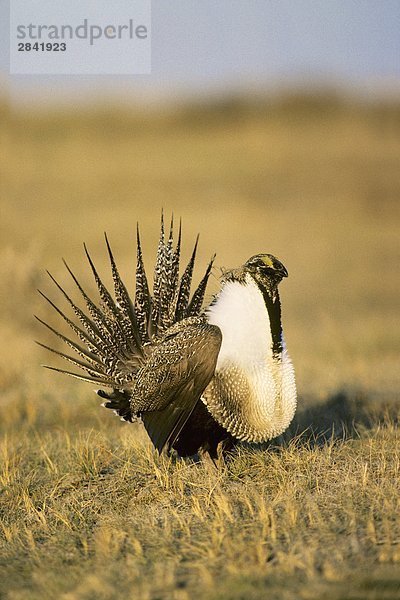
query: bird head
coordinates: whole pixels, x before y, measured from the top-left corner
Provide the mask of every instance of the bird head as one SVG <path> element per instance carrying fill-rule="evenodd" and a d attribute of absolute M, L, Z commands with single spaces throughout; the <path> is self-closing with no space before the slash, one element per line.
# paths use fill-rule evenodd
<path fill-rule="evenodd" d="M 288 277 L 288 272 L 284 265 L 275 257 L 270 254 L 259 254 L 251 257 L 244 265 L 244 270 L 250 274 L 256 282 L 257 284 L 267 288 L 268 289 L 276 287 L 284 277 Z"/>
<path fill-rule="evenodd" d="M 243 266 L 235 269 L 225 270 L 222 273 L 222 282 L 236 281 L 245 284 L 246 280 L 246 275 L 249 274 L 262 291 L 266 291 L 271 298 L 276 299 L 278 285 L 284 277 L 288 277 L 288 272 L 284 265 L 275 257 L 270 254 L 260 254 L 252 256 Z"/>

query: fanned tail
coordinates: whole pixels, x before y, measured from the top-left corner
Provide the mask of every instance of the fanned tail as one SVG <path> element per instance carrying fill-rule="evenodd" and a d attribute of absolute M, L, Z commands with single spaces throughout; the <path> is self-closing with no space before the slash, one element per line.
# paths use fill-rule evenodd
<path fill-rule="evenodd" d="M 174 222 L 172 216 L 167 242 L 165 238 L 164 218 L 162 213 L 156 261 L 154 270 L 153 295 L 150 294 L 143 259 L 139 231 L 137 227 L 137 258 L 135 308 L 138 326 L 143 344 L 149 343 L 162 336 L 165 331 L 174 324 L 189 316 L 197 316 L 201 311 L 208 282 L 215 256 L 211 260 L 202 279 L 190 298 L 191 287 L 198 244 L 198 236 L 197 236 L 192 254 L 186 267 L 181 277 L 179 277 L 182 233 L 181 223 L 179 223 L 177 242 L 174 248 Z"/>
<path fill-rule="evenodd" d="M 172 217 L 167 240 L 162 213 L 159 239 L 153 281 L 153 295 L 150 291 L 144 264 L 139 229 L 137 225 L 137 252 L 135 296 L 132 300 L 120 275 L 107 235 L 105 241 L 110 264 L 114 290 L 112 295 L 101 279 L 85 244 L 84 250 L 97 287 L 100 303 L 91 299 L 65 261 L 65 266 L 70 275 L 86 306 L 86 311 L 79 307 L 50 273 L 49 277 L 64 297 L 80 324 L 79 326 L 70 318 L 49 298 L 43 292 L 39 292 L 55 311 L 68 325 L 79 341 L 74 341 L 37 317 L 42 324 L 77 354 L 76 358 L 39 342 L 38 344 L 85 372 L 81 374 L 50 366 L 49 368 L 89 382 L 94 382 L 114 390 L 110 394 L 100 390 L 99 395 L 109 400 L 104 406 L 115 409 L 125 420 L 132 420 L 133 416 L 128 409 L 129 390 L 133 388 L 137 371 L 145 364 L 146 357 L 154 344 L 162 338 L 167 329 L 188 316 L 196 316 L 201 312 L 205 294 L 214 259 L 210 261 L 203 277 L 190 298 L 191 287 L 198 243 L 197 237 L 192 254 L 181 276 L 179 276 L 182 232 L 179 224 L 176 246 L 174 242 L 174 223 Z"/>

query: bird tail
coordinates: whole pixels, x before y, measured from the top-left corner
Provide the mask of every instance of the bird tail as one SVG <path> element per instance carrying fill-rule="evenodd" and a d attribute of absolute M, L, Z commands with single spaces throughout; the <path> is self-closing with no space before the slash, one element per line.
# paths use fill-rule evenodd
<path fill-rule="evenodd" d="M 139 228 L 137 226 L 137 254 L 135 295 L 131 298 L 121 278 L 106 233 L 105 238 L 114 286 L 113 295 L 106 287 L 100 277 L 85 244 L 84 250 L 97 286 L 100 301 L 96 302 L 89 297 L 75 275 L 64 260 L 65 265 L 86 306 L 85 311 L 79 307 L 49 272 L 48 274 L 71 308 L 76 318 L 70 318 L 49 298 L 39 290 L 42 296 L 68 325 L 77 339 L 67 337 L 38 317 L 38 321 L 74 351 L 73 357 L 39 342 L 38 344 L 77 367 L 81 372 L 70 371 L 47 365 L 44 367 L 87 381 L 114 389 L 110 395 L 103 391 L 99 395 L 108 400 L 104 406 L 114 409 L 126 420 L 132 420 L 127 405 L 127 391 L 133 387 L 136 373 L 145 362 L 150 347 L 160 339 L 168 328 L 184 318 L 198 315 L 201 311 L 207 285 L 215 256 L 208 263 L 203 278 L 191 295 L 191 287 L 198 242 L 197 238 L 188 263 L 180 276 L 181 230 L 180 224 L 176 244 L 174 244 L 174 226 L 172 217 L 168 238 L 165 234 L 164 219 L 162 214 L 160 235 L 154 272 L 152 294 L 147 279 L 142 252 Z"/>

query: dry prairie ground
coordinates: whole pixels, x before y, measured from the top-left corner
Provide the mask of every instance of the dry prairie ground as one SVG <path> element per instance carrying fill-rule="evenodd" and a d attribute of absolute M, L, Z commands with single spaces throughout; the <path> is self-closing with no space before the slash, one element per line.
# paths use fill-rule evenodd
<path fill-rule="evenodd" d="M 2 341 L 0 352 L 0 597 L 16 600 L 54 598 L 69 600 L 126 598 L 151 599 L 313 599 L 386 600 L 400 597 L 399 455 L 399 277 L 400 105 L 359 105 L 328 96 L 316 98 L 288 98 L 273 102 L 230 101 L 204 107 L 185 107 L 162 113 L 124 112 L 108 109 L 65 114 L 14 114 L 4 105 L 1 110 L 0 330 Z M 106 229 L 128 285 L 132 281 L 135 222 L 140 221 L 149 270 L 153 260 L 161 206 L 183 218 L 185 258 L 196 233 L 201 232 L 199 261 L 202 265 L 215 250 L 219 266 L 235 266 L 257 252 L 273 252 L 288 266 L 290 278 L 281 285 L 284 329 L 298 379 L 299 409 L 295 422 L 282 438 L 263 448 L 239 447 L 218 470 L 206 464 L 155 456 L 139 427 L 123 424 L 100 408 L 89 386 L 40 369 L 39 363 L 52 361 L 32 340 L 50 341 L 34 321 L 33 312 L 55 324 L 58 320 L 34 291 L 40 287 L 61 305 L 62 300 L 43 273 L 46 267 L 72 290 L 59 258 L 64 255 L 84 281 L 90 280 L 80 243 L 85 239 L 102 273 L 107 271 L 102 233 Z M 218 271 L 211 285 L 216 291 Z"/>

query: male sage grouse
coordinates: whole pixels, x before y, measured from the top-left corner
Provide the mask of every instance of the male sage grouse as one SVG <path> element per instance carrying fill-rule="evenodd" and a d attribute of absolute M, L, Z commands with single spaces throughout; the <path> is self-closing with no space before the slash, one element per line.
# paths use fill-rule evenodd
<path fill-rule="evenodd" d="M 52 367 L 47 367 L 112 390 L 96 392 L 105 400 L 104 406 L 113 410 L 125 421 L 141 419 L 155 447 L 161 452 L 164 448 L 173 449 L 181 456 L 195 455 L 201 449 L 215 458 L 219 442 L 230 447 L 235 440 L 261 442 L 276 437 L 287 428 L 293 417 L 296 405 L 296 391 L 293 367 L 283 339 L 278 283 L 289 274 L 283 264 L 271 254 L 259 254 L 252 257 L 241 267 L 223 273 L 220 291 L 206 308 L 202 308 L 204 297 L 214 258 L 210 262 L 197 288 L 189 297 L 197 247 L 197 239 L 191 257 L 183 273 L 179 274 L 181 239 L 180 226 L 176 246 L 173 240 L 173 223 L 166 238 L 162 221 L 151 294 L 145 271 L 139 234 L 137 230 L 136 295 L 131 299 L 119 274 L 107 237 L 106 241 L 114 285 L 114 298 L 100 278 L 86 247 L 85 251 L 99 292 L 100 302 L 96 303 L 88 296 L 70 268 L 66 266 L 86 305 L 86 313 L 79 308 L 53 277 L 49 274 L 79 320 L 80 326 L 63 313 L 48 297 L 43 296 L 67 323 L 82 344 L 63 335 L 39 319 L 49 329 L 75 351 L 79 358 L 65 354 L 41 344 L 85 372 L 81 374 Z"/>

